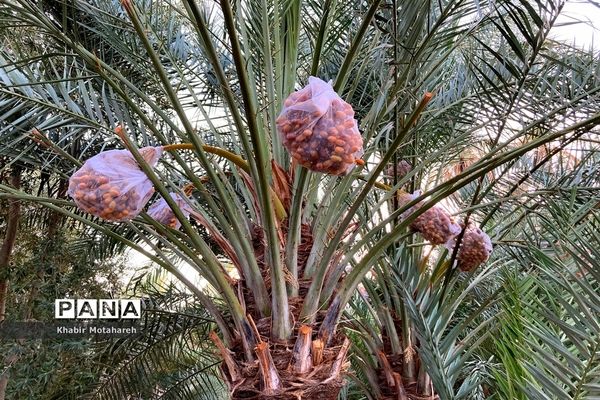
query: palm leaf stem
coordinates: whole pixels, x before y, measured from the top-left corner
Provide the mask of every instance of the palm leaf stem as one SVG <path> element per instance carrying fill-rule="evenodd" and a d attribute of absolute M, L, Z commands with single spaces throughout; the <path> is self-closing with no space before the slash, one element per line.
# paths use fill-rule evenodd
<path fill-rule="evenodd" d="M 283 20 L 284 22 L 284 34 L 283 49 L 279 48 L 283 55 L 283 62 L 281 71 L 283 71 L 282 83 L 282 87 L 286 95 L 293 90 L 297 79 L 299 45 L 299 41 L 301 29 L 300 23 L 302 14 L 301 12 L 302 0 L 295 0 L 289 1 L 287 0 L 282 2 L 282 7 L 278 7 L 279 3 L 276 0 L 274 6 L 277 10 L 281 8 L 284 12 Z M 279 24 L 276 24 L 275 36 L 279 31 Z M 279 142 L 274 142 L 273 147 L 277 146 L 282 148 Z M 275 44 L 280 43 L 276 39 Z"/>
<path fill-rule="evenodd" d="M 327 32 L 327 28 L 329 27 L 329 16 L 332 6 L 333 0 L 325 0 L 323 7 L 323 13 L 320 20 L 319 29 L 316 40 L 315 45 L 313 49 L 313 55 L 310 73 L 311 76 L 317 76 L 319 69 L 319 65 L 320 59 L 323 49 L 323 45 L 325 41 Z"/>
<path fill-rule="evenodd" d="M 366 197 L 371 190 L 381 172 L 393 156 L 395 150 L 404 140 L 409 131 L 415 123 L 433 96 L 428 92 L 423 98 L 411 116 L 408 122 L 390 146 L 390 150 L 386 152 L 377 166 L 371 174 L 365 185 L 352 204 L 348 209 L 345 217 L 342 221 L 335 236 L 331 240 L 324 253 L 315 271 L 315 275 L 312 282 L 301 312 L 301 318 L 307 318 L 311 321 L 314 321 L 319 304 L 320 295 L 328 265 L 332 258 L 338 245 L 343 237 L 345 230 Z"/>
<path fill-rule="evenodd" d="M 301 221 L 303 206 L 304 194 L 308 179 L 309 171 L 302 167 L 297 167 L 296 172 L 297 177 L 294 182 L 292 201 L 290 212 L 290 217 L 288 223 L 288 230 L 285 247 L 285 264 L 292 277 L 293 281 L 289 289 L 290 296 L 294 297 L 298 295 L 298 247 L 300 243 L 301 235 Z"/>
<path fill-rule="evenodd" d="M 266 86 L 266 97 L 267 103 L 269 124 L 271 129 L 274 129 L 276 125 L 275 121 L 277 113 L 278 96 L 276 92 L 275 83 L 276 75 L 273 66 L 272 54 L 276 54 L 271 47 L 270 34 L 270 24 L 266 0 L 261 0 L 260 6 L 261 12 L 260 16 L 261 18 L 260 26 L 262 27 L 262 35 L 266 39 L 262 40 L 264 67 L 264 74 Z M 272 144 L 273 158 L 278 161 L 282 161 L 280 155 L 282 149 L 279 136 L 276 132 L 271 131 L 270 138 Z M 277 21 L 274 22 L 277 26 Z"/>
<path fill-rule="evenodd" d="M 344 89 L 347 79 L 348 73 L 355 59 L 356 54 L 361 46 L 363 40 L 368 28 L 370 25 L 373 18 L 379 7 L 381 0 L 373 0 L 367 12 L 363 18 L 361 25 L 356 33 L 349 50 L 346 54 L 335 79 L 334 88 L 336 92 L 340 92 Z"/>
<path fill-rule="evenodd" d="M 574 131 L 580 136 L 600 123 L 600 113 L 561 130 L 536 139 L 515 149 L 496 156 L 487 161 L 474 164 L 462 173 L 420 196 L 390 215 L 389 219 L 396 213 L 401 213 L 416 204 L 427 196 L 438 193 L 433 197 L 418 210 L 414 212 L 397 226 L 393 228 L 391 232 L 375 243 L 343 281 L 338 293 L 334 299 L 336 307 L 331 307 L 326 318 L 328 322 L 326 329 L 334 329 L 343 307 L 349 300 L 352 293 L 370 268 L 371 263 L 375 261 L 385 249 L 395 241 L 397 236 L 421 213 L 452 193 L 471 182 L 475 179 L 495 168 L 521 156 L 529 151 Z M 330 337 L 333 332 L 324 330 L 319 336 Z"/>
<path fill-rule="evenodd" d="M 277 232 L 277 224 L 275 219 L 271 202 L 269 198 L 270 162 L 269 155 L 264 142 L 265 138 L 260 135 L 256 117 L 257 108 L 252 93 L 251 84 L 248 77 L 246 64 L 236 31 L 234 14 L 229 0 L 224 0 L 220 2 L 226 28 L 229 33 L 229 38 L 234 62 L 239 80 L 246 118 L 248 123 L 248 129 L 253 146 L 257 164 L 251 163 L 253 177 L 257 183 L 257 190 L 262 212 L 263 228 L 266 234 L 267 244 L 267 251 L 271 275 L 272 325 L 272 335 L 274 339 L 287 339 L 291 334 L 291 323 L 286 284 L 281 263 L 279 238 Z"/>

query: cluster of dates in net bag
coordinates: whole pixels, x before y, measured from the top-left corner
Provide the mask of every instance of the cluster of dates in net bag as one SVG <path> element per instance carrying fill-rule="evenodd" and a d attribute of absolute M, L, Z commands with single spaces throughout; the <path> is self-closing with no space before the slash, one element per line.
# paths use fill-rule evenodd
<path fill-rule="evenodd" d="M 284 102 L 282 110 L 276 121 L 277 130 L 284 146 L 299 164 L 310 170 L 335 175 L 347 175 L 357 163 L 362 165 L 363 141 L 354 114 L 352 106 L 340 98 L 331 85 L 318 78 L 310 77 L 309 84 L 302 89 L 289 95 Z"/>
<path fill-rule="evenodd" d="M 154 192 L 153 184 L 140 168 L 132 154 L 127 150 L 108 150 L 100 153 L 87 160 L 82 167 L 71 176 L 67 193 L 72 197 L 79 208 L 91 214 L 110 221 L 129 221 L 139 214 Z M 149 165 L 155 167 L 162 154 L 162 147 L 144 147 L 139 150 L 140 154 Z"/>
<path fill-rule="evenodd" d="M 80 169 L 71 176 L 67 193 L 72 197 L 79 208 L 91 214 L 109 221 L 128 221 L 136 217 L 142 211 L 154 192 L 154 187 L 129 150 L 109 150 L 100 153 L 87 160 Z M 161 198 L 148 208 L 148 215 L 162 224 L 178 230 L 181 224 L 167 203 L 165 199 Z M 163 147 L 144 147 L 139 150 L 141 156 L 151 167 L 155 167 L 163 152 Z M 190 209 L 183 197 L 175 193 L 169 193 L 180 208 L 185 217 L 189 217 Z"/>
<path fill-rule="evenodd" d="M 458 224 L 450 214 L 442 208 L 438 206 L 433 206 L 414 219 L 410 224 L 410 228 L 419 233 L 433 245 L 443 245 L 452 251 L 456 245 L 457 239 L 460 233 L 464 230 L 456 258 L 460 269 L 464 271 L 470 271 L 489 259 L 493 249 L 491 241 L 488 235 L 479 228 L 472 224 L 470 224 L 465 228 L 464 224 Z M 418 191 L 412 194 L 404 194 L 400 199 L 401 205 L 407 204 L 420 196 L 420 192 Z M 422 203 L 418 203 L 402 214 L 403 219 L 407 217 L 422 206 Z"/>

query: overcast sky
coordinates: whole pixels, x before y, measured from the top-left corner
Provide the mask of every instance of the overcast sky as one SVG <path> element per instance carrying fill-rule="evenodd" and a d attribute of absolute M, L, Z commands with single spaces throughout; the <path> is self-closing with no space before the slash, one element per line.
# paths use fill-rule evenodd
<path fill-rule="evenodd" d="M 591 0 L 587 1 L 579 0 L 573 0 L 567 2 L 552 32 L 551 36 L 583 48 L 588 48 L 593 45 L 594 49 L 600 49 L 600 0 Z M 573 23 L 581 19 L 583 22 Z"/>

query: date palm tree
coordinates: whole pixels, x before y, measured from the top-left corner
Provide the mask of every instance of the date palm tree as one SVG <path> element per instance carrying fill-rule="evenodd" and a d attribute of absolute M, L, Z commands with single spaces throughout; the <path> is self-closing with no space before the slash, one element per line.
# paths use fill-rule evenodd
<path fill-rule="evenodd" d="M 77 209 L 72 201 L 29 194 L 6 185 L 0 186 L 1 196 L 34 202 L 93 228 L 97 233 L 141 252 L 185 284 L 212 317 L 218 333 L 210 335 L 223 361 L 223 376 L 232 398 L 339 398 L 351 352 L 354 382 L 370 398 L 463 398 L 487 390 L 490 381 L 510 394 L 509 375 L 503 378 L 496 359 L 496 380 L 486 379 L 475 356 L 500 353 L 486 329 L 493 325 L 500 331 L 512 321 L 489 317 L 499 297 L 510 302 L 510 291 L 495 289 L 490 279 L 536 252 L 514 254 L 513 233 L 521 241 L 535 215 L 527 213 L 511 226 L 502 226 L 526 204 L 514 201 L 530 190 L 528 180 L 558 155 L 584 142 L 590 155 L 597 146 L 598 102 L 597 58 L 551 41 L 547 36 L 563 6 L 563 1 L 334 1 L 267 0 L 206 2 L 190 0 L 172 2 L 87 0 L 73 2 L 0 0 L 3 48 L 0 54 L 2 154 L 13 162 L 51 167 L 57 179 L 70 176 L 87 159 L 106 149 L 126 148 L 169 208 L 181 229 L 166 226 L 143 212 L 129 222 L 109 223 Z M 364 143 L 363 162 L 343 177 L 312 172 L 292 161 L 277 131 L 277 119 L 286 97 L 307 83 L 309 75 L 331 80 L 334 90 L 354 108 Z M 458 223 L 475 223 L 488 231 L 500 249 L 484 267 L 468 274 L 457 270 L 458 247 L 425 246 L 408 226 L 437 204 L 455 212 Z M 155 169 L 141 154 L 141 147 L 160 146 L 166 151 Z M 546 371 L 532 366 L 528 380 L 530 393 L 545 384 Z M 404 159 L 413 168 L 402 176 L 394 166 L 386 182 L 381 174 Z M 208 283 L 201 287 L 181 270 L 184 262 Z M 576 176 L 586 164 L 578 164 L 564 173 L 547 176 Z M 548 353 L 538 335 L 527 344 Z M 143 395 L 135 389 L 122 388 L 122 397 Z M 541 149 L 551 149 L 535 163 L 527 163 Z M 419 191 L 409 202 L 399 195 Z M 573 375 L 563 374 L 567 392 Z M 556 357 L 565 356 L 560 347 L 553 347 Z M 224 264 L 233 264 L 236 274 L 229 273 Z M 182 205 L 170 192 L 187 199 Z M 475 297 L 476 308 L 464 303 Z"/>

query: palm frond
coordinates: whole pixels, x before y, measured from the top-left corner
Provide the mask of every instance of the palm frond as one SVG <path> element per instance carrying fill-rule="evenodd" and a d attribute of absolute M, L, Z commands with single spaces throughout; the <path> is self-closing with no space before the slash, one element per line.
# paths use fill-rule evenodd
<path fill-rule="evenodd" d="M 204 309 L 196 307 L 188 295 L 171 285 L 166 286 L 156 283 L 144 287 L 142 294 L 150 297 L 151 302 L 146 305 L 146 310 L 139 326 L 139 333 L 131 337 L 98 344 L 97 361 L 106 365 L 103 378 L 96 389 L 86 398 L 95 399 L 136 398 L 153 399 L 211 399 L 224 397 L 226 389 L 221 379 L 218 366 L 219 362 L 208 339 L 208 333 L 215 327 Z"/>

